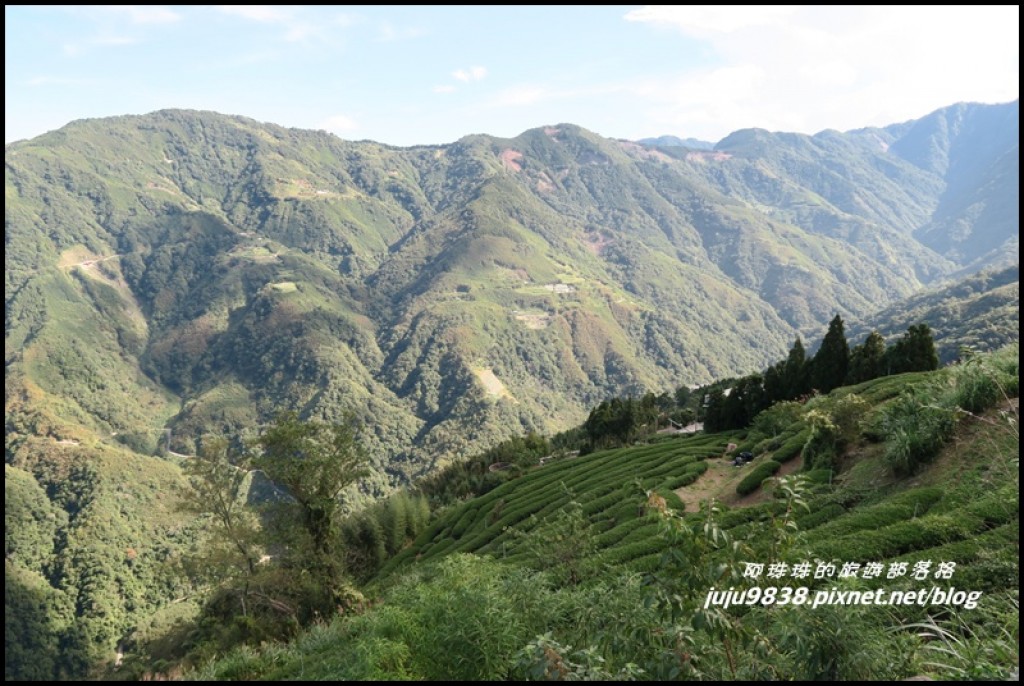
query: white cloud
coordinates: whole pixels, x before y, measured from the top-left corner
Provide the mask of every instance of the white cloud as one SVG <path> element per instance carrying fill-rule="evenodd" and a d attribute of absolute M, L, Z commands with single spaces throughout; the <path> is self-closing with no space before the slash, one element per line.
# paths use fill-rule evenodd
<path fill-rule="evenodd" d="M 348 116 L 340 114 L 329 117 L 318 124 L 318 128 L 340 135 L 349 133 L 359 128 L 357 122 Z"/>
<path fill-rule="evenodd" d="M 178 22 L 182 16 L 165 6 L 120 5 L 100 5 L 95 8 L 107 12 L 120 14 L 128 17 L 134 24 L 162 24 Z"/>
<path fill-rule="evenodd" d="M 385 21 L 379 25 L 378 39 L 382 42 L 390 42 L 417 38 L 427 34 L 426 30 L 419 27 L 399 27 Z"/>
<path fill-rule="evenodd" d="M 473 66 L 466 69 L 459 68 L 452 73 L 452 77 L 461 82 L 466 82 L 479 81 L 486 77 L 487 73 L 487 69 L 482 66 Z"/>
<path fill-rule="evenodd" d="M 240 17 L 245 19 L 262 23 L 282 23 L 291 19 L 291 12 L 285 8 L 268 5 L 220 5 L 215 8 L 220 12 L 227 15 Z"/>
<path fill-rule="evenodd" d="M 327 25 L 304 19 L 301 15 L 301 9 L 285 6 L 256 5 L 222 5 L 215 8 L 223 14 L 259 23 L 280 26 L 284 31 L 282 38 L 288 42 L 304 42 L 310 39 L 324 37 Z M 352 24 L 352 18 L 348 15 L 340 14 L 327 24 L 344 28 Z"/>
<path fill-rule="evenodd" d="M 438 85 L 433 87 L 433 93 L 446 94 L 456 92 L 457 88 L 452 85 Z"/>
<path fill-rule="evenodd" d="M 624 17 L 627 21 L 644 22 L 670 25 L 692 34 L 701 34 L 709 32 L 731 32 L 745 28 L 778 23 L 796 10 L 797 6 L 660 6 L 651 5 L 629 11 Z"/>
<path fill-rule="evenodd" d="M 713 138 L 747 126 L 814 132 L 826 128 L 845 129 L 904 121 L 957 101 L 1003 102 L 1019 97 L 1019 6 L 984 7 L 912 7 L 868 6 L 832 8 L 819 6 L 739 7 L 648 6 L 626 12 L 624 20 L 669 28 L 706 44 L 712 50 L 718 64 L 640 83 L 631 87 L 649 105 L 648 115 L 666 132 Z"/>

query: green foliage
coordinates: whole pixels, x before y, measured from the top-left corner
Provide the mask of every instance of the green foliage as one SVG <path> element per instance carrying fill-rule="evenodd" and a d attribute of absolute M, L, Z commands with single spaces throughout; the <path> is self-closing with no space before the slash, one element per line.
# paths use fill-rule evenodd
<path fill-rule="evenodd" d="M 807 444 L 812 432 L 812 428 L 806 428 L 785 440 L 772 454 L 772 460 L 781 463 L 785 463 L 799 456 Z"/>
<path fill-rule="evenodd" d="M 335 425 L 353 412 L 365 427 L 357 440 L 371 456 L 362 492 L 344 494 L 351 508 L 525 431 L 552 432 L 580 422 L 596 401 L 616 395 L 638 397 L 630 421 L 604 434 L 614 443 L 640 437 L 662 414 L 686 422 L 704 397 L 682 397 L 671 410 L 658 391 L 759 369 L 784 352 L 786 339 L 821 324 L 838 309 L 858 315 L 914 289 L 950 267 L 913 241 L 914 229 L 940 248 L 959 220 L 981 216 L 968 233 L 1008 225 L 984 200 L 989 189 L 1015 190 L 1011 173 L 965 184 L 980 193 L 963 193 L 963 151 L 975 150 L 972 169 L 1003 169 L 986 161 L 973 137 L 999 126 L 953 126 L 921 142 L 922 125 L 808 137 L 742 131 L 722 143 L 722 158 L 706 163 L 606 140 L 570 125 L 504 140 L 475 135 L 450 146 L 401 150 L 206 113 L 166 112 L 81 123 L 8 148 L 6 176 L 7 410 L 8 513 L 8 677 L 94 676 L 138 623 L 168 602 L 197 592 L 169 571 L 182 550 L 202 543 L 196 532 L 212 519 L 186 520 L 177 509 L 180 458 L 190 462 L 208 432 L 246 439 L 282 408 Z M 528 450 L 458 473 L 429 497 L 452 510 L 415 535 L 409 508 L 383 509 L 355 538 L 365 537 L 365 574 L 394 550 L 386 568 L 469 549 L 494 553 L 508 540 L 507 527 L 550 518 L 565 504 L 561 482 L 578 494 L 589 525 L 615 543 L 598 554 L 641 569 L 658 553 L 649 522 L 619 490 L 635 482 L 657 494 L 693 482 L 701 461 L 738 437 L 723 435 L 537 464 L 556 451 L 534 437 Z M 340 580 L 344 539 L 331 469 L 343 458 L 289 481 L 292 532 L 270 551 L 280 557 L 252 575 L 259 611 L 238 619 L 238 594 L 227 585 L 210 599 L 195 635 L 212 655 L 236 640 L 264 641 L 292 633 L 322 610 L 349 608 L 359 597 Z M 695 671 L 669 654 L 688 643 L 630 592 L 631 610 L 601 621 L 646 637 L 622 648 L 610 636 L 553 635 L 571 661 L 594 645 L 610 656 L 607 674 L 623 674 L 632 650 L 654 674 L 737 676 L 735 657 L 723 656 L 723 632 L 698 647 L 710 665 Z M 744 424 L 773 401 L 806 393 L 806 356 L 799 342 L 790 359 L 739 381 L 719 423 Z M 384 634 L 368 637 L 346 655 L 364 676 L 424 677 L 415 643 Z M 966 301 L 964 315 L 1017 311 L 1008 281 L 998 293 Z M 980 407 L 992 400 L 991 385 L 965 377 L 956 405 Z M 507 660 L 552 624 L 546 616 L 502 653 Z M 872 403 L 912 377 L 874 385 Z M 749 662 L 743 676 L 806 675 L 796 670 L 768 674 Z M 971 197 L 973 210 L 950 208 L 949 197 Z M 246 675 L 251 673 L 243 656 L 225 674 Z M 497 679 L 509 676 L 508 661 L 488 668 Z M 969 107 L 955 112 L 967 122 L 980 115 Z M 322 446 L 342 435 L 324 427 Z M 521 163 L 505 164 L 507 150 L 521 154 Z M 909 331 L 900 359 L 913 357 Z M 187 456 L 152 459 L 156 449 Z M 586 616 L 579 607 L 555 618 Z M 486 471 L 499 460 L 515 468 Z"/>
<path fill-rule="evenodd" d="M 898 373 L 920 371 L 930 371 L 938 368 L 938 359 L 931 330 L 927 324 L 922 323 L 908 327 L 907 331 L 887 352 L 889 373 Z"/>
<path fill-rule="evenodd" d="M 326 424 L 300 421 L 295 413 L 283 413 L 255 442 L 264 452 L 253 462 L 272 481 L 285 489 L 291 501 L 277 504 L 276 508 L 297 511 L 296 526 L 288 526 L 286 537 L 280 542 L 296 557 L 312 554 L 316 565 L 332 568 L 341 494 L 367 474 L 365 455 L 356 440 L 351 424 Z M 306 538 L 305 545 L 296 539 L 297 535 Z M 312 562 L 306 558 L 304 565 Z"/>
<path fill-rule="evenodd" d="M 909 490 L 889 498 L 885 502 L 862 507 L 852 513 L 836 518 L 817 528 L 812 536 L 813 540 L 823 541 L 852 534 L 856 532 L 876 530 L 895 523 L 923 515 L 943 497 L 942 489 L 934 487 L 926 487 Z"/>
<path fill-rule="evenodd" d="M 979 412 L 989 408 L 999 400 L 1009 398 L 1007 391 L 1015 393 L 1018 382 L 1018 363 L 1015 358 L 1017 346 L 1011 346 L 988 358 L 971 360 L 951 370 L 945 377 L 930 384 L 915 387 L 886 406 L 881 415 L 880 426 L 886 437 L 886 460 L 891 469 L 900 473 L 913 473 L 923 464 L 931 460 L 953 433 L 956 423 L 962 416 L 962 411 Z"/>
<path fill-rule="evenodd" d="M 802 417 L 803 407 L 801 403 L 790 401 L 781 401 L 773 404 L 768 408 L 759 413 L 753 420 L 752 428 L 755 433 L 765 437 L 774 437 L 781 434 Z"/>
<path fill-rule="evenodd" d="M 933 458 L 952 433 L 956 418 L 953 409 L 939 405 L 937 394 L 929 389 L 917 393 L 904 395 L 887 405 L 882 415 L 881 426 L 886 438 L 885 462 L 894 471 L 901 474 L 911 474 Z"/>
<path fill-rule="evenodd" d="M 345 490 L 353 487 L 358 479 L 368 474 L 367 457 L 357 442 L 352 424 L 325 424 L 317 422 L 303 422 L 293 413 L 284 413 L 262 432 L 256 443 L 263 451 L 253 462 L 274 483 L 285 489 L 287 498 L 271 505 L 276 544 L 282 548 L 286 566 L 300 567 L 310 573 L 314 584 L 321 585 L 330 597 L 328 608 L 345 601 L 345 587 L 341 580 L 342 573 L 338 529 L 342 495 Z"/>
<path fill-rule="evenodd" d="M 248 614 L 250 586 L 263 553 L 262 535 L 256 513 L 249 508 L 247 502 L 248 488 L 252 475 L 246 468 L 246 463 L 236 451 L 231 450 L 226 440 L 211 438 L 204 441 L 199 454 L 185 463 L 184 470 L 191 483 L 181 502 L 182 510 L 194 516 L 207 517 L 211 520 L 205 529 L 207 537 L 197 554 L 189 560 L 188 565 L 193 576 L 211 580 L 222 588 L 232 587 L 238 594 L 242 616 Z"/>
<path fill-rule="evenodd" d="M 616 672 L 608 671 L 605 665 L 605 659 L 593 648 L 574 651 L 554 640 L 549 632 L 529 643 L 521 652 L 514 667 L 515 672 L 521 674 L 525 680 L 534 681 L 635 681 L 643 676 L 644 671 L 631 662 Z"/>
<path fill-rule="evenodd" d="M 847 342 L 841 317 L 837 314 L 831 321 L 821 346 L 810 363 L 810 381 L 811 387 L 824 394 L 842 385 L 847 376 L 850 363 L 850 350 Z"/>
<path fill-rule="evenodd" d="M 847 384 L 858 384 L 885 375 L 887 371 L 885 338 L 876 331 L 872 331 L 861 345 L 855 346 L 850 355 L 849 369 L 846 381 Z"/>
<path fill-rule="evenodd" d="M 764 480 L 775 474 L 782 467 L 779 462 L 772 460 L 765 460 L 756 463 L 750 473 L 740 481 L 736 488 L 736 492 L 742 496 L 748 495 L 758 489 Z"/>
<path fill-rule="evenodd" d="M 383 501 L 370 506 L 340 522 L 340 534 L 344 551 L 345 569 L 358 579 L 367 579 L 373 576 L 389 557 L 395 556 L 426 529 L 430 518 L 429 504 L 425 495 L 411 495 L 403 490 Z"/>
<path fill-rule="evenodd" d="M 943 365 L 961 358 L 960 348 L 966 345 L 977 351 L 994 351 L 1019 339 L 1019 265 L 1015 264 L 999 271 L 982 271 L 940 288 L 913 295 L 904 301 L 889 306 L 870 316 L 856 326 L 856 335 L 865 335 L 874 328 L 886 337 L 893 337 L 914 323 L 927 323 L 934 333 L 936 350 Z M 864 375 L 862 378 L 851 378 L 850 383 L 856 383 L 873 377 Z M 884 368 L 874 375 L 885 374 Z"/>
<path fill-rule="evenodd" d="M 784 394 L 780 399 L 793 399 L 805 394 L 810 390 L 810 377 L 808 364 L 805 349 L 799 336 L 795 341 L 782 368 L 781 385 Z"/>

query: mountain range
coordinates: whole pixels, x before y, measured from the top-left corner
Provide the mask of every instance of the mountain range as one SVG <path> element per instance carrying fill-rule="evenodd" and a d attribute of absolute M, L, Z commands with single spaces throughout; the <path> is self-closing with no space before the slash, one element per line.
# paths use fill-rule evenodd
<path fill-rule="evenodd" d="M 946 278 L 1016 261 L 1019 230 L 1019 103 L 998 105 L 961 104 L 894 126 L 806 135 L 751 129 L 734 132 L 710 149 L 610 140 L 569 123 L 534 129 L 510 140 L 474 134 L 450 145 L 397 148 L 212 113 L 176 110 L 77 122 L 43 136 L 5 147 L 7 432 L 72 440 L 115 440 L 142 454 L 162 448 L 188 455 L 204 432 L 244 436 L 281 408 L 332 421 L 350 413 L 361 422 L 378 470 L 368 489 L 381 492 L 501 439 L 530 430 L 553 432 L 578 423 L 603 397 L 696 384 L 756 370 L 781 357 L 796 334 L 816 337 L 834 313 L 854 320 Z"/>
<path fill-rule="evenodd" d="M 964 343 L 984 349 L 1017 337 L 1019 312 L 1019 105 L 960 104 L 896 126 L 806 136 L 753 129 L 735 132 L 713 146 L 664 138 L 644 143 L 607 139 L 569 123 L 535 129 L 511 139 L 472 135 L 449 145 L 397 148 L 212 113 L 174 110 L 82 122 L 5 148 L 5 675 L 21 678 L 85 675 L 110 660 L 126 637 L 181 620 L 179 561 L 203 539 L 203 523 L 180 510 L 182 465 L 210 433 L 245 442 L 281 409 L 319 420 L 356 419 L 374 469 L 363 485 L 363 499 L 378 496 L 514 435 L 556 432 L 582 423 L 591 407 L 608 397 L 668 390 L 757 371 L 782 358 L 797 335 L 815 342 L 836 312 L 848 322 L 851 346 L 873 328 L 894 336 L 910 323 L 928 320 L 947 359 Z"/>

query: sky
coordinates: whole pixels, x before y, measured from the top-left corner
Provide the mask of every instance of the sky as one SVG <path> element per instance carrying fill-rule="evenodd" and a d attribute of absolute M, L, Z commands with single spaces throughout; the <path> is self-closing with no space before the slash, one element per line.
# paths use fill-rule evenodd
<path fill-rule="evenodd" d="M 1019 6 L 978 7 L 608 6 L 579 7 L 183 6 L 5 6 L 5 142 L 29 138 L 77 119 L 148 112 L 168 107 L 211 110 L 294 127 L 327 130 L 349 140 L 370 139 L 394 145 L 447 143 L 476 132 L 511 137 L 533 127 L 569 122 L 609 137 L 631 139 L 668 134 L 716 142 L 734 130 L 751 127 L 812 133 L 829 128 L 843 130 L 901 122 L 960 101 L 995 103 L 1019 98 Z"/>

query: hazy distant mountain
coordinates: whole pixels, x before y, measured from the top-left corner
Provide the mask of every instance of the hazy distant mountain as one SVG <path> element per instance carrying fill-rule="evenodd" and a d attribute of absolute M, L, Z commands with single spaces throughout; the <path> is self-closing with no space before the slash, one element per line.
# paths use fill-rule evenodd
<path fill-rule="evenodd" d="M 642 145 L 654 147 L 684 147 L 697 150 L 710 150 L 714 148 L 714 143 L 690 137 L 684 139 L 676 136 L 668 135 L 658 136 L 660 137 L 644 138 L 636 141 Z"/>

